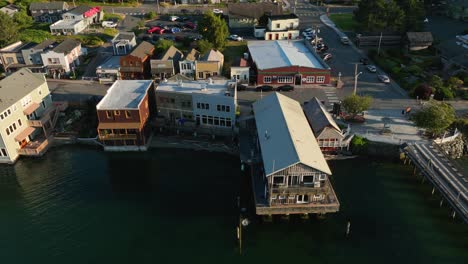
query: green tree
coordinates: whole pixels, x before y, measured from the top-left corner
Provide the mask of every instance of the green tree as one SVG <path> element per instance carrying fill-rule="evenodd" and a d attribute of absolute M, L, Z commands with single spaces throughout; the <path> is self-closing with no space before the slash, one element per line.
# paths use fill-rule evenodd
<path fill-rule="evenodd" d="M 160 39 L 156 42 L 155 47 L 155 48 L 158 53 L 162 53 L 166 51 L 172 46 L 174 45 L 174 42 L 170 40 L 162 39 Z"/>
<path fill-rule="evenodd" d="M 258 26 L 265 27 L 267 26 L 268 22 L 269 13 L 265 12 L 258 20 Z"/>
<path fill-rule="evenodd" d="M 33 23 L 33 21 L 32 17 L 27 14 L 26 10 L 22 10 L 13 14 L 13 19 L 16 23 L 20 29 L 23 29 L 31 27 Z"/>
<path fill-rule="evenodd" d="M 426 15 L 425 12 L 424 5 L 424 1 L 422 0 L 397 0 L 399 6 L 404 10 L 405 10 L 405 30 L 408 31 L 419 31 L 423 29 L 423 21 Z"/>
<path fill-rule="evenodd" d="M 355 20 L 359 22 L 363 30 L 375 32 L 384 31 L 402 31 L 404 27 L 405 18 L 405 14 L 403 10 L 397 4 L 394 0 L 363 0 L 359 2 L 358 9 L 354 11 Z"/>
<path fill-rule="evenodd" d="M 370 106 L 372 102 L 372 98 L 368 96 L 364 96 L 352 95 L 345 98 L 342 103 L 343 107 L 346 111 L 348 113 L 354 116 L 367 110 Z"/>
<path fill-rule="evenodd" d="M 203 38 L 207 40 L 212 43 L 213 47 L 218 50 L 222 50 L 226 44 L 226 40 L 229 34 L 228 28 L 226 23 L 224 19 L 219 16 L 214 15 L 210 10 L 209 12 L 205 13 L 202 20 L 199 23 L 198 27 Z"/>
<path fill-rule="evenodd" d="M 434 89 L 437 90 L 441 89 L 444 85 L 442 78 L 437 75 L 432 75 L 429 81 L 429 85 Z"/>
<path fill-rule="evenodd" d="M 150 11 L 150 12 L 146 14 L 146 18 L 151 20 L 155 18 L 156 17 L 156 13 L 154 11 Z"/>
<path fill-rule="evenodd" d="M 198 41 L 198 49 L 202 55 L 203 54 L 204 54 L 213 48 L 213 47 L 212 43 L 205 39 L 201 39 L 203 40 Z"/>
<path fill-rule="evenodd" d="M 25 29 L 20 32 L 20 40 L 24 42 L 29 42 L 40 43 L 45 40 L 48 39 L 52 38 L 52 36 L 50 32 L 42 30 L 32 29 Z"/>
<path fill-rule="evenodd" d="M 0 47 L 2 47 L 8 44 L 10 44 L 18 40 L 19 38 L 19 29 L 17 25 L 12 18 L 8 15 L 2 12 L 0 12 Z"/>
<path fill-rule="evenodd" d="M 455 90 L 461 87 L 464 83 L 461 79 L 455 76 L 451 76 L 447 81 L 447 87 L 451 89 L 451 90 Z"/>
<path fill-rule="evenodd" d="M 423 128 L 434 135 L 443 133 L 454 121 L 455 119 L 455 112 L 453 108 L 449 105 L 445 103 L 431 100 L 418 111 L 411 116 L 417 127 Z"/>

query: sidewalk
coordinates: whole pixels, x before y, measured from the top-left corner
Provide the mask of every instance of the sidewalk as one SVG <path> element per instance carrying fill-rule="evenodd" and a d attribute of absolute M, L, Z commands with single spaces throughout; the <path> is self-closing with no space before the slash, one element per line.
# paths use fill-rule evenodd
<path fill-rule="evenodd" d="M 351 133 L 364 137 L 372 141 L 381 142 L 398 145 L 407 142 L 413 142 L 426 140 L 420 135 L 420 131 L 406 115 L 402 115 L 401 110 L 393 109 L 389 109 L 385 110 L 368 110 L 365 116 L 366 122 L 362 124 L 351 124 Z M 384 130 L 385 125 L 387 133 L 382 133 Z"/>

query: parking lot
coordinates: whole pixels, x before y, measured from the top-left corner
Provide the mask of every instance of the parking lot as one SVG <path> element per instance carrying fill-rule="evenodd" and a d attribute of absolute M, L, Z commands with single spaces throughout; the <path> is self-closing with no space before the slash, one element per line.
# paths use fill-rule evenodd
<path fill-rule="evenodd" d="M 145 23 L 146 31 L 139 36 L 143 40 L 148 41 L 155 42 L 160 39 L 167 39 L 175 41 L 182 41 L 186 38 L 189 38 L 193 40 L 201 39 L 201 36 L 196 28 L 198 21 L 202 17 L 198 16 L 186 16 L 180 17 L 175 21 L 171 21 L 170 17 L 163 16 L 159 19 L 153 20 Z M 153 31 L 150 29 L 158 29 L 152 33 L 148 33 L 148 30 Z"/>

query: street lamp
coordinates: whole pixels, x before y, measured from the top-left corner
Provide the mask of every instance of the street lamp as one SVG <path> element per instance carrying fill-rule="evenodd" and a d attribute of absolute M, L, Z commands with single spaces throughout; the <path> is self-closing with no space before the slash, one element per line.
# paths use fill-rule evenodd
<path fill-rule="evenodd" d="M 357 80 L 358 76 L 362 74 L 362 72 L 359 72 L 359 73 L 355 75 L 354 80 L 354 89 L 353 94 L 356 95 L 357 85 Z"/>

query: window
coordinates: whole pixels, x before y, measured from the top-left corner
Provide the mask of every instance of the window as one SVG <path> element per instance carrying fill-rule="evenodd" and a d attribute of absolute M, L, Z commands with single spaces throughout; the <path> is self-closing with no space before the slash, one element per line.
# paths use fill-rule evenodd
<path fill-rule="evenodd" d="M 306 82 L 309 83 L 314 83 L 315 81 L 315 76 L 307 76 L 306 78 Z"/>
<path fill-rule="evenodd" d="M 207 110 L 209 110 L 209 104 L 205 104 Z"/>
<path fill-rule="evenodd" d="M 114 110 L 114 115 L 116 116 L 120 116 L 120 111 L 118 110 Z"/>
<path fill-rule="evenodd" d="M 201 104 L 199 103 L 197 103 L 197 109 L 200 109 L 201 108 Z"/>
<path fill-rule="evenodd" d="M 10 132 L 8 127 L 6 130 L 7 135 L 10 135 Z"/>
<path fill-rule="evenodd" d="M 297 195 L 297 203 L 308 203 L 308 195 Z"/>
<path fill-rule="evenodd" d="M 203 79 L 204 77 L 203 72 L 199 72 L 198 74 L 198 78 Z"/>
<path fill-rule="evenodd" d="M 2 113 L 0 116 L 0 119 L 4 120 L 2 119 L 4 119 L 4 115 Z"/>
<path fill-rule="evenodd" d="M 219 126 L 220 122 L 219 117 L 214 117 L 214 124 L 215 126 Z"/>
<path fill-rule="evenodd" d="M 206 115 L 202 115 L 202 122 L 203 124 L 207 124 L 207 116 Z"/>
<path fill-rule="evenodd" d="M 132 117 L 131 112 L 127 110 L 126 109 L 125 114 L 126 118 L 129 119 Z"/>
<path fill-rule="evenodd" d="M 279 76 L 278 79 L 278 83 L 291 83 L 293 82 L 293 78 L 290 76 Z"/>
<path fill-rule="evenodd" d="M 9 109 L 7 111 L 9 116 L 11 114 L 11 110 Z"/>
<path fill-rule="evenodd" d="M 112 118 L 112 112 L 110 111 L 106 111 L 106 116 L 109 120 L 110 119 Z"/>
<path fill-rule="evenodd" d="M 283 176 L 274 176 L 273 179 L 273 184 L 282 185 L 284 184 L 284 181 L 285 177 Z"/>
<path fill-rule="evenodd" d="M 326 174 L 322 174 L 319 176 L 319 180 L 326 180 Z"/>
<path fill-rule="evenodd" d="M 277 29 L 280 28 L 280 23 L 277 23 L 276 26 Z"/>
<path fill-rule="evenodd" d="M 212 116 L 208 116 L 208 123 L 209 125 L 213 125 L 213 117 Z"/>
<path fill-rule="evenodd" d="M 41 104 L 44 110 L 46 108 L 45 101 L 42 101 Z"/>
<path fill-rule="evenodd" d="M 312 175 L 306 175 L 308 176 L 303 176 L 303 183 L 306 185 L 310 185 L 314 183 L 314 176 Z"/>
<path fill-rule="evenodd" d="M 325 76 L 317 76 L 317 83 L 324 83 L 325 81 Z"/>
<path fill-rule="evenodd" d="M 175 99 L 174 98 L 170 98 L 170 101 L 173 105 L 175 103 Z"/>
<path fill-rule="evenodd" d="M 18 119 L 18 125 L 21 126 L 22 126 L 22 123 L 20 119 Z"/>
<path fill-rule="evenodd" d="M 6 149 L 2 148 L 1 151 L 1 152 L 3 156 L 7 156 Z"/>
<path fill-rule="evenodd" d="M 14 58 L 8 57 L 7 58 L 7 64 L 12 64 L 14 62 L 13 59 Z"/>
<path fill-rule="evenodd" d="M 232 119 L 228 118 L 226 120 L 226 127 L 231 127 L 231 120 Z"/>
<path fill-rule="evenodd" d="M 226 124 L 225 118 L 220 118 L 220 126 L 223 126 L 223 128 Z"/>
<path fill-rule="evenodd" d="M 17 129 L 16 124 L 17 123 L 13 123 L 13 125 L 12 125 L 15 131 Z"/>
<path fill-rule="evenodd" d="M 221 105 L 217 105 L 217 111 L 221 111 Z"/>
<path fill-rule="evenodd" d="M 230 106 L 226 106 L 226 112 L 230 112 Z"/>
<path fill-rule="evenodd" d="M 272 77 L 270 76 L 264 76 L 264 83 L 271 83 L 272 79 Z"/>

